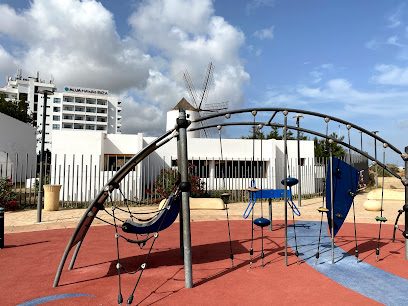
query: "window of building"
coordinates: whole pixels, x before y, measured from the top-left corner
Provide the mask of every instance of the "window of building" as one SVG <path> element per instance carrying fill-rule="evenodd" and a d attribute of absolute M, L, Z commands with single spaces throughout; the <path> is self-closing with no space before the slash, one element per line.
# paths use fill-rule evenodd
<path fill-rule="evenodd" d="M 75 107 L 75 111 L 80 112 L 84 112 L 84 107 Z"/>
<path fill-rule="evenodd" d="M 60 107 L 53 107 L 53 111 L 56 112 L 60 112 Z"/>
<path fill-rule="evenodd" d="M 58 115 L 53 115 L 53 120 L 55 121 L 59 121 L 60 120 L 60 116 Z"/>
<path fill-rule="evenodd" d="M 71 106 L 64 106 L 63 109 L 65 111 L 73 111 L 73 107 Z"/>
<path fill-rule="evenodd" d="M 60 130 L 60 124 L 53 124 L 52 128 L 54 129 L 52 130 Z"/>
<path fill-rule="evenodd" d="M 74 129 L 84 129 L 84 126 L 83 125 L 75 124 L 74 125 Z"/>
<path fill-rule="evenodd" d="M 98 98 L 97 103 L 99 105 L 107 105 L 107 101 L 105 100 L 99 100 Z"/>
<path fill-rule="evenodd" d="M 64 98 L 64 102 L 73 102 L 74 100 L 74 98 L 69 96 L 65 96 Z"/>
<path fill-rule="evenodd" d="M 63 126 L 63 128 L 72 129 L 73 125 L 72 127 L 72 124 L 64 123 Z"/>
<path fill-rule="evenodd" d="M 105 114 L 106 113 L 106 109 L 97 109 L 97 113 Z"/>
<path fill-rule="evenodd" d="M 84 98 L 76 97 L 75 100 L 76 103 L 84 103 L 85 101 L 85 99 Z"/>
<path fill-rule="evenodd" d="M 97 126 L 97 130 L 105 130 L 105 127 L 103 126 Z"/>
<path fill-rule="evenodd" d="M 86 103 L 89 104 L 96 104 L 96 103 L 95 99 L 86 99 Z"/>
<path fill-rule="evenodd" d="M 267 162 L 255 161 L 256 162 L 248 161 L 226 161 L 214 160 L 215 164 L 215 171 L 214 178 L 266 178 L 267 168 Z M 211 160 L 189 160 L 189 170 L 190 174 L 203 178 L 209 178 L 209 167 Z M 172 160 L 172 167 L 177 166 L 177 160 Z"/>
<path fill-rule="evenodd" d="M 95 130 L 95 126 L 90 125 L 86 125 L 86 129 L 89 130 Z"/>
<path fill-rule="evenodd" d="M 95 121 L 95 117 L 91 117 L 87 116 L 86 119 L 86 121 Z"/>
<path fill-rule="evenodd" d="M 86 112 L 94 113 L 97 111 L 93 108 L 86 108 Z"/>
<path fill-rule="evenodd" d="M 54 103 L 61 103 L 61 98 L 55 98 L 53 99 Z"/>
<path fill-rule="evenodd" d="M 97 120 L 99 122 L 106 122 L 106 118 L 101 117 L 103 118 L 98 117 Z"/>
<path fill-rule="evenodd" d="M 75 120 L 80 120 L 80 121 L 84 120 L 84 117 L 82 116 L 75 116 Z"/>

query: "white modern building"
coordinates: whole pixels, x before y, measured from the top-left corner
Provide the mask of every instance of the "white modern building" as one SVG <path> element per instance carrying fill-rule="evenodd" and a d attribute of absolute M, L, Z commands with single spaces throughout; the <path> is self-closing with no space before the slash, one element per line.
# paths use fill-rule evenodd
<path fill-rule="evenodd" d="M 102 189 L 104 185 L 126 161 L 156 138 L 146 137 L 141 133 L 130 135 L 84 132 L 80 136 L 72 130 L 62 129 L 53 133 L 52 169 L 51 182 L 64 186 L 59 196 L 69 202 L 84 199 L 91 200 Z M 262 141 L 262 153 L 261 149 L 261 140 L 255 140 L 255 153 L 253 157 L 253 139 L 222 139 L 222 149 L 223 155 L 221 159 L 221 146 L 218 138 L 199 138 L 199 134 L 192 132 L 188 132 L 188 161 L 195 166 L 195 175 L 199 176 L 204 183 L 207 190 L 246 190 L 250 185 L 252 177 L 256 182 L 256 186 L 266 189 L 281 189 L 282 185 L 284 161 L 283 146 L 283 140 L 270 139 Z M 132 171 L 124 180 L 121 189 L 131 198 L 137 200 L 147 196 L 146 190 L 151 188 L 161 170 L 176 167 L 177 163 L 177 142 L 175 138 L 151 154 Z M 315 179 L 312 173 L 315 169 L 314 160 L 314 141 L 301 141 L 300 145 L 302 172 L 302 190 L 311 193 L 315 193 Z M 289 175 L 298 178 L 297 140 L 289 140 L 288 145 Z M 175 126 L 179 111 L 174 109 L 167 113 L 167 126 L 170 130 Z M 183 99 L 177 106 L 184 105 L 191 120 L 196 116 L 194 109 Z M 292 191 L 296 193 L 296 188 Z"/>
<path fill-rule="evenodd" d="M 48 96 L 46 114 L 45 141 L 45 149 L 52 150 L 52 135 L 55 130 L 96 131 L 112 134 L 121 133 L 121 102 L 115 97 L 110 95 L 108 90 L 66 86 L 63 91 L 57 92 L 53 79 L 48 82 L 41 80 L 38 72 L 36 77 L 23 78 L 21 70 L 18 70 L 16 78 L 7 77 L 7 86 L 0 88 L 0 92 L 5 94 L 6 99 L 13 101 L 17 101 L 23 99 L 27 102 L 29 111 L 33 113 L 34 119 L 34 124 L 37 128 L 39 134 L 42 130 L 42 120 L 44 97 L 40 92 L 44 90 L 55 92 Z M 37 143 L 37 151 L 39 151 L 40 143 Z"/>

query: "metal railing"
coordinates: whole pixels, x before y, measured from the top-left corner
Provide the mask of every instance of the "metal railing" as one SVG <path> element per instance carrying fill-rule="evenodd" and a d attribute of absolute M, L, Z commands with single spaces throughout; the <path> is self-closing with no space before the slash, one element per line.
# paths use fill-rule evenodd
<path fill-rule="evenodd" d="M 60 196 L 60 208 L 78 208 L 87 207 L 103 187 L 126 162 L 131 157 L 127 155 L 55 155 L 45 157 L 44 184 L 61 185 Z M 257 188 L 268 189 L 279 189 L 283 188 L 280 182 L 283 178 L 283 161 L 276 159 L 244 159 L 198 158 L 190 157 L 190 174 L 201 179 L 204 196 L 219 197 L 221 193 L 226 192 L 231 194 L 231 201 L 238 202 L 244 202 L 249 200 L 249 193 L 246 191 L 254 178 Z M 166 171 L 175 177 L 178 169 L 175 164 L 176 158 L 160 156 L 154 153 L 148 156 L 127 175 L 116 190 L 111 194 L 112 200 L 118 204 L 123 204 L 126 199 L 131 201 L 130 205 L 149 205 L 159 202 L 162 198 L 162 193 L 158 192 L 154 185 L 160 174 Z M 28 162 L 33 157 L 15 155 L 13 159 L 6 153 L 4 158 L 0 160 L 0 177 L 12 178 L 12 184 L 21 208 L 35 206 L 38 200 L 38 180 L 39 166 Z M 308 198 L 318 196 L 324 192 L 324 182 L 327 171 L 327 160 L 323 158 L 306 158 L 301 161 L 302 198 Z M 359 170 L 368 168 L 368 159 L 356 154 L 351 157 L 352 163 Z M 295 157 L 288 160 L 288 176 L 299 178 L 298 171 L 298 161 Z M 162 174 L 160 184 L 163 189 L 171 188 L 172 181 Z M 295 185 L 292 190 L 293 197 L 298 198 L 298 189 Z M 342 159 L 348 163 L 350 159 L 346 156 Z"/>

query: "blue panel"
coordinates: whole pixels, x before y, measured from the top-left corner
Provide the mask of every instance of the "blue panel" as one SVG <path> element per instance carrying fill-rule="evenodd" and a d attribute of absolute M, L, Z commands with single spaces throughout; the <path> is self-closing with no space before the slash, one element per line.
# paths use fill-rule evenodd
<path fill-rule="evenodd" d="M 350 190 L 355 195 L 358 183 L 359 173 L 357 169 L 340 160 L 337 158 L 333 157 L 333 192 L 334 216 L 334 237 L 340 229 L 346 218 L 352 204 L 353 198 L 350 194 Z M 330 186 L 331 182 L 330 171 L 330 161 L 329 161 L 327 170 L 326 183 L 326 207 L 329 211 L 327 212 L 328 222 L 329 226 L 331 223 L 331 195 Z"/>
<path fill-rule="evenodd" d="M 284 198 L 284 189 L 278 189 L 272 190 L 264 189 L 256 192 L 256 198 L 258 199 L 262 198 L 263 199 L 267 199 L 272 198 L 270 199 L 277 198 Z M 290 198 L 291 198 L 290 188 L 287 191 L 287 197 Z"/>

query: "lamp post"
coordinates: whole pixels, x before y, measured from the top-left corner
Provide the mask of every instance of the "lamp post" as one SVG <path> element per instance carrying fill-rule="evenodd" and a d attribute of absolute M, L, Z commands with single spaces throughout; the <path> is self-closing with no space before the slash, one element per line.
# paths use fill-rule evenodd
<path fill-rule="evenodd" d="M 297 131 L 297 136 L 298 162 L 298 202 L 300 208 L 301 206 L 301 167 L 300 148 L 300 133 L 298 129 Z M 293 119 L 296 119 L 296 127 L 299 128 L 299 123 L 300 119 L 304 118 L 302 114 L 299 114 L 295 116 L 294 115 Z"/>
<path fill-rule="evenodd" d="M 44 99 L 43 106 L 42 120 L 41 137 L 41 141 L 40 162 L 40 168 L 39 189 L 38 193 L 37 214 L 37 222 L 41 222 L 42 205 L 43 187 L 43 176 L 44 154 L 45 138 L 46 116 L 46 112 L 48 95 L 53 95 L 53 91 L 46 90 L 42 90 L 37 92 L 43 94 Z"/>
<path fill-rule="evenodd" d="M 376 188 L 378 188 L 378 178 L 377 165 L 377 161 L 375 164 L 375 178 Z M 374 142 L 375 156 L 376 161 L 377 159 L 377 153 L 376 142 L 376 138 L 374 138 Z M 376 135 L 379 131 L 372 131 L 372 133 Z"/>

